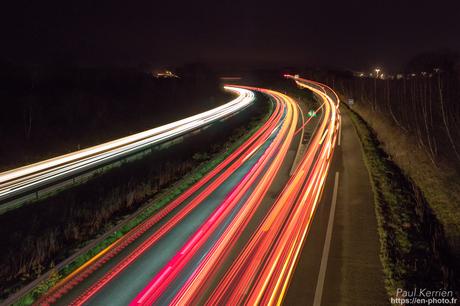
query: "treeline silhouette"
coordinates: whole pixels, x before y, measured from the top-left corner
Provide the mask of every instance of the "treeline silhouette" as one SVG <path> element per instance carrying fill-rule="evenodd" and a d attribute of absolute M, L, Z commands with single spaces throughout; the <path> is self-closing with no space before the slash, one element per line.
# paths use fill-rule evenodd
<path fill-rule="evenodd" d="M 460 67 L 457 54 L 450 53 L 434 53 L 422 54 L 413 58 L 408 64 L 406 70 L 400 74 L 399 78 L 378 79 L 367 77 L 355 77 L 351 73 L 332 71 L 327 72 L 309 71 L 305 73 L 307 77 L 327 83 L 363 107 L 368 108 L 382 116 L 386 117 L 395 125 L 415 139 L 419 147 L 425 151 L 435 165 L 442 160 L 449 160 L 452 164 L 460 165 Z"/>
<path fill-rule="evenodd" d="M 179 79 L 156 79 L 150 72 L 137 69 L 120 68 L 36 67 L 19 67 L 0 63 L 0 99 L 1 103 L 0 120 L 0 171 L 89 146 L 157 126 L 210 108 L 229 100 L 231 96 L 222 91 L 217 77 L 211 71 L 200 65 L 188 65 L 178 70 Z"/>

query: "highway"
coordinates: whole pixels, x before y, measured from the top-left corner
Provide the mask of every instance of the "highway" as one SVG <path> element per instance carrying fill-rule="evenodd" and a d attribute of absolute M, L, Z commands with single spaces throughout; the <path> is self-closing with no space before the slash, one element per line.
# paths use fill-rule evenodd
<path fill-rule="evenodd" d="M 224 302 L 231 305 L 242 304 L 278 304 L 282 303 L 311 222 L 318 202 L 321 196 L 335 146 L 340 122 L 340 116 L 338 112 L 338 98 L 327 95 L 321 84 L 301 79 L 295 78 L 297 84 L 313 91 L 324 101 L 322 106 L 324 114 L 322 121 L 311 141 L 305 155 L 263 221 L 255 232 L 252 238 L 213 291 L 207 302 L 213 304 Z"/>
<path fill-rule="evenodd" d="M 252 92 L 245 89 L 228 86 L 224 88 L 238 95 L 235 99 L 221 106 L 205 112 L 171 123 L 139 133 L 92 147 L 33 164 L 1 173 L 0 174 L 0 202 L 4 202 L 11 198 L 26 195 L 43 187 L 70 177 L 74 177 L 79 174 L 141 151 L 151 146 L 174 138 L 223 118 L 243 109 L 255 100 Z"/>
<path fill-rule="evenodd" d="M 377 219 L 375 213 L 374 198 L 369 175 L 361 149 L 361 142 L 349 117 L 342 116 L 337 144 L 324 187 L 324 192 L 318 205 L 295 270 L 283 303 L 287 305 L 390 305 L 385 288 L 383 271 L 379 256 L 380 250 L 380 244 L 377 229 Z"/>
<path fill-rule="evenodd" d="M 338 110 L 338 97 L 321 84 L 289 76 L 300 85 L 314 91 L 322 101 L 320 120 L 305 151 L 300 158 L 293 171 L 291 171 L 302 130 L 311 121 L 305 119 L 296 102 L 285 94 L 265 89 L 237 86 L 231 87 L 248 96 L 253 96 L 253 91 L 258 91 L 269 96 L 274 104 L 274 111 L 261 128 L 218 166 L 161 211 L 148 219 L 59 283 L 40 299 L 39 304 L 78 305 L 129 305 L 260 304 L 277 304 L 283 301 L 322 193 L 336 144 L 341 120 Z"/>

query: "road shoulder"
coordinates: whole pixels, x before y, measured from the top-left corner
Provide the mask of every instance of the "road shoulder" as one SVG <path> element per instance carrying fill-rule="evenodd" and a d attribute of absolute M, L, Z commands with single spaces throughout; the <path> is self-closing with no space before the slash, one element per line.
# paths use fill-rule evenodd
<path fill-rule="evenodd" d="M 380 247 L 372 191 L 368 172 L 365 166 L 359 139 L 349 118 L 342 115 L 342 133 L 341 145 L 336 148 L 321 202 L 320 202 L 311 227 L 284 303 L 286 305 L 313 305 L 320 269 L 326 234 L 329 218 L 336 172 L 341 173 L 338 181 L 337 198 L 332 233 L 330 249 L 328 253 L 324 284 L 322 291 L 321 305 L 388 305 L 388 299 L 384 286 L 384 278 L 379 255 Z"/>
<path fill-rule="evenodd" d="M 323 305 L 388 305 L 388 299 L 384 286 L 384 277 L 379 255 L 380 246 L 377 229 L 377 221 L 375 213 L 374 200 L 368 171 L 365 166 L 360 142 L 349 116 L 342 116 L 343 121 L 341 145 L 341 178 L 339 183 L 336 216 L 334 222 L 331 250 L 326 277 L 323 301 Z"/>

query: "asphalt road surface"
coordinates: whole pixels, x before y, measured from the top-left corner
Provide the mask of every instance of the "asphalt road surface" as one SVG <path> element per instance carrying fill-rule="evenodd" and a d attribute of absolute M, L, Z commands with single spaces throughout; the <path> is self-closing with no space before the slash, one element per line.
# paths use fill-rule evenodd
<path fill-rule="evenodd" d="M 286 305 L 389 305 L 389 300 L 384 287 L 382 268 L 379 257 L 379 244 L 373 198 L 368 172 L 365 166 L 359 139 L 349 118 L 342 115 L 342 127 L 340 144 L 336 149 L 322 199 L 317 209 L 313 223 L 306 241 L 284 303 Z M 335 206 L 333 219 L 331 219 L 331 206 Z M 328 251 L 324 252 L 326 242 L 330 244 Z M 325 238 L 329 229 L 330 234 L 329 241 Z M 334 187 L 337 190 L 334 204 Z"/>

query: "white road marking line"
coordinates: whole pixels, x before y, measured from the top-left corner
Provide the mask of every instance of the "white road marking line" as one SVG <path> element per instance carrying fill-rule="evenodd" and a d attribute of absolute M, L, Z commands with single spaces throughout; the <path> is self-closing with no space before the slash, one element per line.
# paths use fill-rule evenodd
<path fill-rule="evenodd" d="M 319 275 L 314 298 L 313 306 L 321 306 L 322 295 L 325 279 L 327 266 L 330 247 L 334 220 L 335 212 L 337 197 L 339 177 L 339 172 L 336 172 L 332 200 L 328 223 L 325 240 L 320 267 Z"/>

